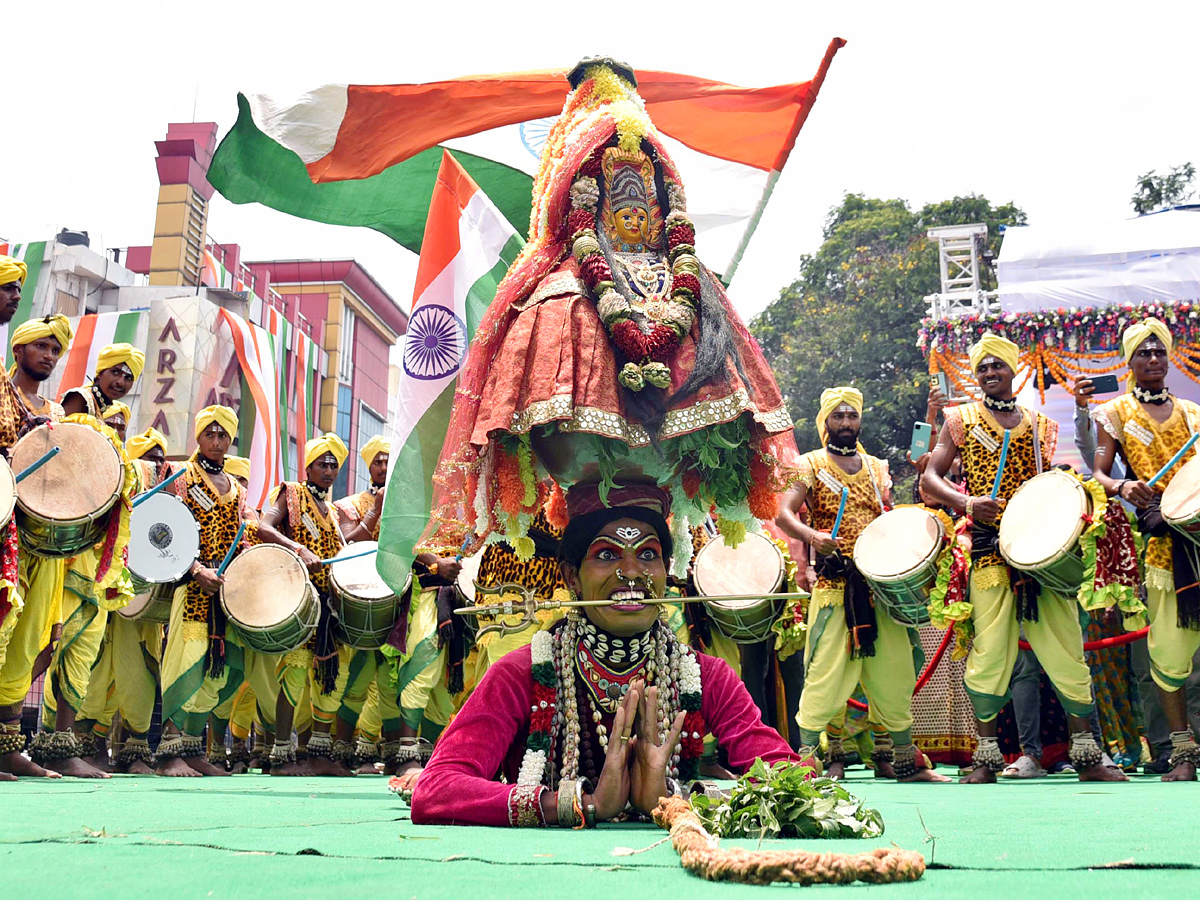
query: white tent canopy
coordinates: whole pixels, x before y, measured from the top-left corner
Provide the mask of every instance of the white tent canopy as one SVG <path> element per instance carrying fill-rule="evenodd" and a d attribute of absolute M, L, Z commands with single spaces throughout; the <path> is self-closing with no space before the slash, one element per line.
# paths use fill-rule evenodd
<path fill-rule="evenodd" d="M 997 264 L 1000 306 L 1003 311 L 1019 311 L 1200 299 L 1200 208 L 1181 208 L 1125 220 L 1102 222 L 1082 221 L 1072 223 L 1010 227 L 1005 231 Z"/>

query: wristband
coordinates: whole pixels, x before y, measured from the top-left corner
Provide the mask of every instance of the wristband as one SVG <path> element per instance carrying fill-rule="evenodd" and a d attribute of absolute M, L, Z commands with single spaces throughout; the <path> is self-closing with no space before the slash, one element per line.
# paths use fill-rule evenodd
<path fill-rule="evenodd" d="M 969 517 L 973 518 L 973 505 L 974 497 L 968 497 L 966 501 L 965 508 L 965 514 Z"/>
<path fill-rule="evenodd" d="M 577 802 L 576 796 L 580 787 L 580 780 L 564 779 L 559 784 L 556 799 L 558 826 L 565 828 L 575 828 L 582 817 L 576 820 L 575 809 Z"/>
<path fill-rule="evenodd" d="M 1124 479 L 1118 483 L 1116 490 L 1116 496 L 1121 499 L 1124 499 L 1122 493 L 1123 489 L 1126 484 L 1130 483 L 1130 479 Z"/>

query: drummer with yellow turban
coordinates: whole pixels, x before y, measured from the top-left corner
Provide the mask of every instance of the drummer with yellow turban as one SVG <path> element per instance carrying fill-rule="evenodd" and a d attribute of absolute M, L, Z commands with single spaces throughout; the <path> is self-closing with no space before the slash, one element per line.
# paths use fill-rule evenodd
<path fill-rule="evenodd" d="M 68 317 L 61 315 L 53 315 L 27 321 L 13 331 L 11 339 L 14 361 L 10 374 L 30 414 L 59 421 L 65 414 L 62 406 L 53 400 L 39 395 L 40 387 L 53 373 L 60 359 L 68 350 L 73 333 Z"/>
<path fill-rule="evenodd" d="M 63 397 L 63 406 L 67 414 L 84 413 L 98 417 L 115 402 L 120 400 L 128 394 L 143 371 L 146 355 L 140 350 L 127 343 L 116 343 L 105 347 L 100 351 L 93 380 L 84 386 L 70 388 Z"/>
<path fill-rule="evenodd" d="M 349 452 L 339 436 L 330 432 L 307 441 L 304 452 L 305 482 L 285 482 L 273 490 L 257 530 L 259 540 L 283 546 L 299 555 L 320 598 L 321 611 L 317 630 L 306 645 L 282 656 L 276 671 L 280 684 L 275 712 L 277 729 L 275 743 L 270 753 L 272 775 L 349 775 L 352 749 L 346 741 L 334 745 L 330 732 L 346 686 L 351 649 L 334 640 L 328 566 L 320 562 L 336 555 L 344 545 L 337 510 L 328 495 Z M 307 745 L 308 759 L 304 764 L 296 763 L 290 741 L 296 708 L 303 700 L 307 690 L 312 712 L 312 732 Z"/>
<path fill-rule="evenodd" d="M 983 400 L 945 409 L 945 421 L 922 481 L 922 488 L 940 504 L 964 512 L 972 521 L 972 555 L 969 594 L 974 641 L 966 662 L 965 687 L 974 707 L 979 740 L 966 783 L 993 782 L 1006 765 L 997 741 L 997 715 L 1009 699 L 1009 687 L 1017 655 L 1021 627 L 1068 714 L 1071 737 L 1069 755 L 1081 781 L 1126 781 L 1120 769 L 1103 765 L 1103 755 L 1089 728 L 1088 718 L 1094 708 L 1090 671 L 1086 663 L 1076 597 L 1060 596 L 1027 577 L 1015 577 L 998 551 L 998 533 L 1005 504 L 1025 482 L 1051 467 L 1058 439 L 1057 424 L 1047 416 L 1019 407 L 1012 385 L 1020 364 L 1018 346 L 1000 335 L 987 334 L 969 350 L 970 363 Z M 956 456 L 960 458 L 968 494 L 961 493 L 944 479 Z"/>
<path fill-rule="evenodd" d="M 1200 426 L 1200 405 L 1173 395 L 1166 383 L 1173 340 L 1168 326 L 1157 318 L 1148 318 L 1125 329 L 1121 343 L 1130 372 L 1128 392 L 1104 404 L 1094 412 L 1098 441 L 1093 469 L 1095 477 L 1110 495 L 1116 495 L 1136 507 L 1139 529 L 1147 539 L 1143 566 L 1150 628 L 1147 642 L 1152 674 L 1171 735 L 1170 772 L 1162 777 L 1166 781 L 1195 780 L 1200 750 L 1189 728 L 1185 685 L 1193 670 L 1193 658 L 1200 646 L 1200 591 L 1197 572 L 1185 541 L 1174 535 L 1164 522 L 1158 505 L 1163 492 L 1187 462 L 1196 456 L 1196 448 L 1190 449 L 1151 488 L 1148 482 L 1170 462 Z M 1112 467 L 1118 453 L 1125 459 L 1127 478 L 1113 479 Z M 1131 620 L 1126 627 L 1145 624 Z"/>
<path fill-rule="evenodd" d="M 864 397 L 855 387 L 843 386 L 822 391 L 816 425 L 823 447 L 801 456 L 798 479 L 786 494 L 776 524 L 789 535 L 807 544 L 815 555 L 816 580 L 806 616 L 805 681 L 798 714 L 802 756 L 815 757 L 821 733 L 843 713 L 848 699 L 861 681 L 870 703 L 873 716 L 889 735 L 877 745 L 875 759 L 877 774 L 909 781 L 947 781 L 930 770 L 912 742 L 911 698 L 916 677 L 907 630 L 873 604 L 870 589 L 852 560 L 855 542 L 866 526 L 890 507 L 892 482 L 887 462 L 866 453 L 859 442 Z M 827 761 L 830 777 L 844 776 L 845 756 L 839 739 L 831 739 Z M 802 521 L 798 513 L 807 506 L 808 522 Z"/>
<path fill-rule="evenodd" d="M 347 543 L 362 541 L 377 541 L 387 478 L 391 446 L 391 442 L 377 434 L 364 444 L 359 453 L 368 476 L 366 489 L 337 501 L 342 531 Z"/>
<path fill-rule="evenodd" d="M 202 736 L 210 713 L 246 679 L 260 696 L 275 696 L 274 659 L 244 646 L 236 629 L 229 629 L 218 595 L 225 578 L 217 572 L 231 548 L 235 554 L 249 544 L 248 536 L 234 548 L 240 526 L 247 517 L 246 491 L 225 470 L 226 457 L 238 428 L 238 418 L 230 407 L 215 405 L 204 408 L 196 415 L 194 432 L 198 447 L 181 475 L 171 486 L 195 518 L 200 530 L 200 551 L 183 586 L 174 593 L 162 666 L 162 699 L 163 737 L 158 749 L 158 774 L 175 776 L 228 774 L 205 758 Z"/>

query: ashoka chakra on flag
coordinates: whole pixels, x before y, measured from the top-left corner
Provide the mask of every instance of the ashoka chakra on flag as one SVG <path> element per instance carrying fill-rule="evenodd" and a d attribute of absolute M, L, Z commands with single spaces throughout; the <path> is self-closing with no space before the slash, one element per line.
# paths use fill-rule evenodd
<path fill-rule="evenodd" d="M 403 368 L 410 376 L 423 380 L 436 380 L 444 378 L 456 372 L 464 357 L 467 345 L 466 325 L 450 308 L 436 304 L 425 304 L 415 310 L 408 326 L 403 356 Z"/>

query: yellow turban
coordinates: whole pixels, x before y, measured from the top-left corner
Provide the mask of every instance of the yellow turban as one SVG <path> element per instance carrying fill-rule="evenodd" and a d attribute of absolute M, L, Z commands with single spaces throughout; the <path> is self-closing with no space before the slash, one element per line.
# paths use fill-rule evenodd
<path fill-rule="evenodd" d="M 139 378 L 144 368 L 145 354 L 128 343 L 117 343 L 105 347 L 98 355 L 95 373 L 97 375 L 106 370 L 124 363 L 128 365 L 135 379 Z"/>
<path fill-rule="evenodd" d="M 391 448 L 391 442 L 379 435 L 375 435 L 360 449 L 360 455 L 366 465 L 370 466 L 373 462 L 376 456 L 381 453 L 390 454 Z"/>
<path fill-rule="evenodd" d="M 1019 364 L 1019 350 L 1016 344 L 998 335 L 992 334 L 985 334 L 978 342 L 969 348 L 969 356 L 972 373 L 976 370 L 983 359 L 989 356 L 993 356 L 1007 365 L 1016 374 Z"/>
<path fill-rule="evenodd" d="M 104 409 L 101 415 L 101 420 L 106 420 L 114 417 L 119 414 L 123 416 L 126 426 L 131 423 L 132 415 L 130 408 L 124 403 L 118 400 L 111 403 L 108 407 Z"/>
<path fill-rule="evenodd" d="M 339 467 L 344 463 L 348 455 L 348 449 L 339 436 L 333 433 L 327 433 L 319 437 L 309 440 L 305 446 L 305 464 L 306 468 L 326 453 L 332 453 L 336 459 Z"/>
<path fill-rule="evenodd" d="M 27 277 L 28 269 L 26 264 L 9 256 L 0 256 L 0 285 L 18 281 L 23 285 Z"/>
<path fill-rule="evenodd" d="M 236 437 L 238 426 L 238 419 L 234 410 L 227 406 L 213 405 L 203 409 L 196 415 L 194 432 L 197 439 L 209 425 L 215 422 L 221 426 L 231 437 Z"/>
<path fill-rule="evenodd" d="M 145 432 L 128 438 L 126 442 L 126 449 L 131 459 L 140 459 L 155 446 L 160 447 L 165 455 L 167 451 L 167 442 L 165 437 L 157 428 L 150 427 Z"/>
<path fill-rule="evenodd" d="M 1127 327 L 1122 336 L 1122 347 L 1124 356 L 1127 363 L 1131 360 L 1133 355 L 1141 344 L 1150 337 L 1155 337 L 1162 343 L 1169 354 L 1173 348 L 1173 339 L 1167 325 L 1157 318 L 1146 318 L 1141 322 Z"/>
<path fill-rule="evenodd" d="M 249 480 L 251 467 L 249 458 L 237 456 L 226 456 L 224 460 L 224 471 L 230 475 L 242 478 Z"/>
<path fill-rule="evenodd" d="M 69 320 L 65 315 L 54 315 L 27 321 L 13 331 L 10 344 L 14 347 L 28 344 L 45 337 L 54 337 L 59 343 L 62 351 L 66 352 L 73 334 Z"/>
<path fill-rule="evenodd" d="M 817 429 L 822 445 L 826 444 L 827 438 L 826 419 L 843 403 L 851 406 L 861 415 L 863 408 L 863 395 L 858 389 L 848 386 L 825 389 L 820 396 L 820 406 L 817 417 Z"/>

